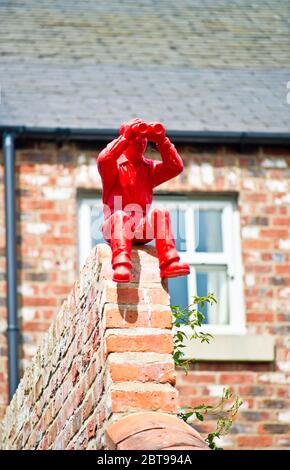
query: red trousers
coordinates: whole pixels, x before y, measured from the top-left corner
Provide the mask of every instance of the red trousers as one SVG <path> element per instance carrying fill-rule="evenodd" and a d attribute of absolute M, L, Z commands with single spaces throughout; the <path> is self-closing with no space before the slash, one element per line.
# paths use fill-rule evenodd
<path fill-rule="evenodd" d="M 180 259 L 175 246 L 175 241 L 171 230 L 170 213 L 166 210 L 158 209 L 154 209 L 145 215 L 133 211 L 129 213 L 121 210 L 116 211 L 108 218 L 105 221 L 102 228 L 104 238 L 110 243 L 112 251 L 112 264 L 113 268 L 119 264 L 125 264 L 131 266 L 131 250 L 132 244 L 143 244 L 155 239 L 155 244 L 159 260 L 159 266 L 162 270 L 167 264 Z"/>

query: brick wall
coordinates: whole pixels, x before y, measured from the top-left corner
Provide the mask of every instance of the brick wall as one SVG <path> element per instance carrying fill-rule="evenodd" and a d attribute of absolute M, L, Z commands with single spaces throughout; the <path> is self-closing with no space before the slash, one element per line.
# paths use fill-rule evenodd
<path fill-rule="evenodd" d="M 224 445 L 233 446 L 241 445 L 262 447 L 270 445 L 279 449 L 290 445 L 287 435 L 289 420 L 289 384 L 289 352 L 289 321 L 290 273 L 289 269 L 290 249 L 289 224 L 290 219 L 289 180 L 290 154 L 289 149 L 264 147 L 239 150 L 228 147 L 183 146 L 179 148 L 185 164 L 185 171 L 177 178 L 161 187 L 161 191 L 237 194 L 241 220 L 241 232 L 247 329 L 250 334 L 271 333 L 276 339 L 276 362 L 271 364 L 227 363 L 196 363 L 186 379 L 178 378 L 178 385 L 183 403 L 213 399 L 220 394 L 222 384 L 232 384 L 244 399 L 245 404 L 239 420 Z M 94 157 L 96 152 L 93 148 L 70 145 L 61 146 L 40 142 L 17 147 L 18 222 L 19 314 L 23 335 L 20 349 L 23 367 L 27 365 L 34 354 L 37 346 L 71 287 L 77 271 L 77 249 L 76 200 L 78 191 L 92 191 L 101 188 Z M 1 226 L 0 243 L 0 366 L 2 415 L 7 401 L 7 371 L 5 354 L 6 346 L 4 333 L 6 328 L 4 239 L 3 226 Z M 0 197 L 3 202 L 3 168 L 1 159 L 0 172 Z M 1 201 L 0 206 L 0 216 L 2 221 L 3 205 Z M 212 423 L 206 422 L 202 428 L 211 427 Z"/>
<path fill-rule="evenodd" d="M 171 313 L 169 305 L 169 296 L 165 286 L 161 284 L 159 276 L 146 276 L 149 267 L 152 272 L 158 273 L 158 261 L 154 248 L 133 249 L 133 267 L 135 275 L 129 285 L 120 286 L 112 282 L 111 251 L 107 245 L 99 245 L 92 252 L 71 292 L 45 335 L 36 354 L 27 368 L 3 420 L 0 440 L 4 449 L 52 449 L 56 450 L 71 449 L 99 449 L 105 446 L 105 430 L 108 425 L 129 413 L 149 411 L 177 414 L 177 392 L 175 388 L 175 374 L 172 352 L 173 347 Z M 136 313 L 142 312 L 135 323 Z"/>

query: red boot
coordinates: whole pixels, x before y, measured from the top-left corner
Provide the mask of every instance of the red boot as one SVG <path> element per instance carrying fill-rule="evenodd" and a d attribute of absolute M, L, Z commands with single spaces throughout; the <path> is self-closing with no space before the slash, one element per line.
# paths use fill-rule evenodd
<path fill-rule="evenodd" d="M 156 248 L 159 260 L 160 274 L 161 278 L 169 278 L 188 275 L 190 274 L 190 268 L 188 264 L 180 262 L 180 258 L 176 249 L 175 242 L 171 228 L 170 215 L 167 210 L 156 209 L 152 211 L 154 226 L 154 232 L 156 243 Z"/>
<path fill-rule="evenodd" d="M 113 270 L 114 272 L 113 277 L 113 281 L 117 283 L 125 283 L 130 282 L 131 276 L 131 266 L 128 264 L 118 264 L 114 266 Z"/>
<path fill-rule="evenodd" d="M 126 233 L 126 222 L 128 222 L 129 217 L 124 211 L 115 211 L 110 218 L 105 221 L 103 228 L 103 233 L 107 235 L 106 240 L 110 243 L 112 251 L 112 267 L 114 272 L 113 277 L 113 281 L 117 283 L 123 283 L 130 282 L 132 265 L 131 260 L 131 250 L 132 242 L 130 238 L 130 234 Z"/>
<path fill-rule="evenodd" d="M 182 263 L 178 261 L 172 261 L 172 262 L 166 265 L 162 268 L 160 268 L 160 274 L 161 278 L 171 278 L 181 276 L 189 275 L 190 273 L 190 268 L 188 264 L 186 263 Z"/>

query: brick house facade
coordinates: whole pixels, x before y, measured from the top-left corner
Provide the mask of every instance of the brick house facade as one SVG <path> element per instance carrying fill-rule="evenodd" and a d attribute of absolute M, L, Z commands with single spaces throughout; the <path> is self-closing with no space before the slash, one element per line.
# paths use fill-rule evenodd
<path fill-rule="evenodd" d="M 184 174 L 161 186 L 158 192 L 169 194 L 171 199 L 180 194 L 206 196 L 215 199 L 222 195 L 236 198 L 240 217 L 240 226 L 246 330 L 245 336 L 268 334 L 273 336 L 275 343 L 274 360 L 245 361 L 241 358 L 233 362 L 230 355 L 222 360 L 198 360 L 191 367 L 187 377 L 182 371 L 178 372 L 177 385 L 180 392 L 180 405 L 185 406 L 213 402 L 220 396 L 223 386 L 228 385 L 243 398 L 244 404 L 230 435 L 225 439 L 224 446 L 234 448 L 286 448 L 289 444 L 289 373 L 289 346 L 288 342 L 290 281 L 289 260 L 289 225 L 290 219 L 289 184 L 290 151 L 284 147 L 254 146 L 243 149 L 225 145 L 208 146 L 198 145 L 177 145 L 185 165 Z M 23 370 L 33 356 L 42 337 L 71 288 L 78 271 L 78 199 L 86 197 L 97 198 L 101 188 L 95 160 L 101 145 L 69 143 L 57 145 L 53 142 L 35 141 L 17 145 L 16 158 L 17 241 L 19 322 L 21 331 L 21 365 Z M 1 237 L 1 275 L 0 279 L 1 305 L 1 416 L 7 403 L 7 360 L 5 290 L 5 232 L 2 224 Z M 3 160 L 1 156 L 0 176 L 1 190 L 1 220 L 4 220 Z M 198 429 L 206 434 L 215 424 L 209 420 L 204 422 Z M 147 154 L 156 157 L 151 148 Z"/>
<path fill-rule="evenodd" d="M 20 333 L 21 375 L 34 355 L 37 347 L 71 288 L 90 249 L 99 239 L 91 237 L 91 227 L 99 217 L 101 185 L 95 158 L 110 136 L 115 136 L 121 123 L 139 115 L 146 121 L 163 121 L 182 157 L 186 169 L 180 176 L 159 187 L 156 196 L 157 204 L 170 204 L 173 220 L 179 207 L 185 240 L 177 239 L 181 256 L 190 262 L 192 273 L 187 283 L 179 278 L 171 282 L 171 300 L 187 304 L 192 294 L 213 290 L 219 300 L 217 309 L 205 311 L 208 331 L 212 331 L 216 339 L 209 345 L 189 344 L 186 349 L 187 357 L 197 359 L 186 376 L 179 370 L 177 383 L 181 406 L 211 402 L 221 395 L 223 386 L 229 385 L 245 402 L 236 422 L 222 445 L 227 448 L 289 448 L 289 375 L 290 219 L 289 82 L 289 6 L 287 0 L 235 0 L 177 2 L 173 0 L 135 2 L 86 2 L 25 0 L 21 3 L 11 0 L 0 4 L 3 39 L 0 52 L 0 134 L 15 136 L 16 163 L 15 168 L 17 227 L 18 314 Z M 0 419 L 4 413 L 8 398 L 7 335 L 4 178 L 4 154 L 0 152 Z M 213 428 L 213 420 L 205 420 L 198 428 L 203 434 Z M 202 217 L 195 219 L 195 205 L 200 206 Z M 151 147 L 147 156 L 159 158 Z M 193 246 L 198 236 L 203 246 Z"/>

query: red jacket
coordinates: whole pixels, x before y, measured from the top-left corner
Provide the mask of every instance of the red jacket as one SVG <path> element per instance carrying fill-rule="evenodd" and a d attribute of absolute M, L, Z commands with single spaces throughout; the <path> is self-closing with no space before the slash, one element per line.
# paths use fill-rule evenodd
<path fill-rule="evenodd" d="M 143 157 L 142 162 L 137 165 L 132 164 L 123 154 L 123 150 L 128 144 L 125 138 L 121 136 L 110 143 L 99 155 L 97 159 L 98 169 L 102 179 L 103 187 L 103 203 L 110 208 L 111 213 L 115 210 L 114 203 L 116 196 L 121 196 L 121 207 L 117 209 L 121 209 L 130 204 L 141 206 L 144 215 L 152 202 L 153 188 L 170 179 L 180 174 L 183 170 L 183 165 L 182 160 L 175 147 L 167 137 L 162 143 L 156 144 L 161 155 L 162 161 L 154 161 Z M 105 210 L 104 215 L 105 219 L 111 214 Z"/>

